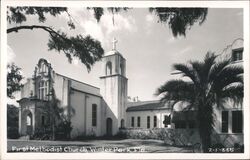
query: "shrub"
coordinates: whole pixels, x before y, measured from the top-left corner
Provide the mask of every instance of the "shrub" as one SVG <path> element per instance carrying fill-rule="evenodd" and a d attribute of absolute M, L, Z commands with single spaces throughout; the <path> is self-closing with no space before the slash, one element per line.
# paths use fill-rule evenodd
<path fill-rule="evenodd" d="M 196 143 L 200 143 L 198 132 L 195 130 L 176 129 L 164 128 L 143 129 L 132 128 L 130 129 L 124 129 L 122 132 L 122 133 L 125 138 L 138 139 L 152 139 L 163 140 L 165 144 L 169 145 L 182 146 L 189 146 Z"/>
<path fill-rule="evenodd" d="M 72 129 L 71 122 L 67 121 L 63 121 L 59 123 L 59 124 L 56 128 L 56 139 L 61 140 L 66 140 L 70 138 L 70 133 Z"/>
<path fill-rule="evenodd" d="M 8 127 L 7 130 L 7 137 L 11 139 L 18 139 L 20 136 L 18 132 L 18 127 Z"/>
<path fill-rule="evenodd" d="M 155 129 L 126 129 L 122 130 L 120 134 L 124 135 L 122 136 L 126 138 L 137 139 L 158 139 L 163 140 L 166 135 L 165 130 L 163 129 L 157 128 L 153 128 Z"/>

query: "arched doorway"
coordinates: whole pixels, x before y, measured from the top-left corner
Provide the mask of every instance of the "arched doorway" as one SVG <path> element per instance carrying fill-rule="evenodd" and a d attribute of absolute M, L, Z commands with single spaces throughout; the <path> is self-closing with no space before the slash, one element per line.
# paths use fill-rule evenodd
<path fill-rule="evenodd" d="M 107 118 L 106 123 L 106 128 L 107 136 L 112 136 L 112 119 L 111 118 Z"/>
<path fill-rule="evenodd" d="M 121 129 L 125 128 L 124 121 L 124 119 L 121 119 L 121 123 L 120 127 Z"/>
<path fill-rule="evenodd" d="M 33 131 L 32 126 L 32 114 L 30 111 L 27 115 L 26 120 L 27 118 L 26 122 L 27 128 L 27 135 L 31 135 L 32 133 L 32 129 Z"/>
<path fill-rule="evenodd" d="M 33 116 L 30 110 L 25 110 L 22 115 L 22 134 L 25 135 L 32 135 L 33 131 Z"/>

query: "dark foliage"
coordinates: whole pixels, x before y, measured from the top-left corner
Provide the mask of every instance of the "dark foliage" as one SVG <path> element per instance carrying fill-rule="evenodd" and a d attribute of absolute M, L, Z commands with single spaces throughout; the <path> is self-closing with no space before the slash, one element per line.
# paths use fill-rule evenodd
<path fill-rule="evenodd" d="M 47 32 L 50 36 L 48 44 L 50 50 L 54 50 L 63 52 L 71 63 L 73 57 L 78 58 L 87 68 L 89 72 L 91 68 L 96 61 L 100 60 L 104 52 L 100 42 L 97 40 L 95 40 L 88 35 L 87 36 L 77 35 L 75 37 L 69 36 L 65 33 L 48 26 L 38 25 L 23 25 L 19 26 L 12 27 L 7 29 L 7 33 L 11 33 L 26 29 L 26 30 L 41 29 Z M 12 23 L 17 24 L 21 24 L 27 20 L 27 16 L 31 15 L 33 16 L 37 16 L 40 23 L 46 22 L 46 16 L 48 15 L 57 16 L 65 12 L 68 14 L 69 18 L 68 25 L 71 29 L 76 29 L 71 16 L 67 11 L 67 8 L 63 7 L 8 7 L 7 16 L 7 20 L 10 24 Z"/>
<path fill-rule="evenodd" d="M 160 7 L 158 8 L 149 8 L 150 13 L 153 13 L 157 15 L 159 19 L 158 23 L 159 22 L 163 23 L 168 25 L 172 31 L 174 37 L 181 36 L 185 36 L 186 34 L 187 29 L 190 29 L 194 24 L 198 22 L 201 25 L 206 19 L 207 14 L 209 9 L 205 8 L 172 8 Z M 98 23 L 104 13 L 104 9 L 99 7 L 92 7 L 87 9 L 93 9 L 94 11 L 94 15 L 97 20 Z M 132 8 L 122 7 L 124 8 L 118 7 L 111 7 L 106 9 L 113 14 L 116 14 L 122 11 L 127 11 Z M 114 22 L 114 18 L 113 16 L 113 20 Z"/>
<path fill-rule="evenodd" d="M 150 8 L 149 10 L 157 15 L 159 19 L 159 22 L 168 24 L 172 32 L 175 37 L 183 35 L 185 36 L 186 34 L 186 30 L 189 29 L 197 22 L 201 25 L 205 20 L 207 15 L 208 9 L 206 8 L 165 8 L 159 7 L 161 8 Z"/>
<path fill-rule="evenodd" d="M 68 140 L 70 137 L 70 133 L 72 129 L 71 122 L 67 121 L 62 121 L 57 125 L 56 130 L 56 136 L 55 134 L 56 139 L 61 140 Z"/>
<path fill-rule="evenodd" d="M 99 22 L 101 18 L 101 17 L 104 13 L 104 9 L 100 7 L 88 7 L 87 9 L 95 11 L 94 12 L 94 17 L 96 18 L 97 22 Z"/>
<path fill-rule="evenodd" d="M 13 139 L 19 138 L 18 128 L 19 116 L 19 112 L 18 108 L 13 105 L 8 105 L 7 103 L 7 137 Z"/>
<path fill-rule="evenodd" d="M 97 61 L 101 59 L 104 52 L 99 41 L 95 40 L 89 36 L 84 37 L 80 35 L 78 35 L 75 37 L 71 37 L 67 38 L 65 34 L 63 33 L 58 32 L 58 34 L 50 34 L 50 39 L 48 43 L 49 50 L 56 50 L 60 52 L 64 52 L 70 62 L 72 61 L 72 57 L 76 57 L 80 59 L 83 64 L 87 67 L 88 71 L 90 71 L 92 65 Z"/>
<path fill-rule="evenodd" d="M 10 98 L 14 98 L 13 93 L 17 91 L 21 91 L 20 90 L 23 85 L 22 86 L 21 81 L 24 77 L 21 74 L 21 68 L 20 68 L 13 63 L 12 64 L 8 64 L 7 67 L 7 96 Z"/>
<path fill-rule="evenodd" d="M 46 20 L 46 14 L 51 14 L 49 15 L 56 16 L 62 14 L 63 12 L 67 12 L 67 8 L 65 7 L 8 7 L 7 14 L 7 21 L 10 23 L 17 23 L 21 24 L 21 23 L 26 21 L 27 20 L 26 16 L 29 15 L 34 15 L 38 17 L 39 22 L 45 22 Z"/>

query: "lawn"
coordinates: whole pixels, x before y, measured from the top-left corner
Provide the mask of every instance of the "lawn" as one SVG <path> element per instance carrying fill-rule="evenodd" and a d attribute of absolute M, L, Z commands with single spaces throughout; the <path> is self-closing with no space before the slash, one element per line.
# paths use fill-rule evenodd
<path fill-rule="evenodd" d="M 7 146 L 8 152 L 67 152 L 72 153 L 76 152 L 85 153 L 89 152 L 96 153 L 94 152 L 128 153 L 188 153 L 193 151 L 192 149 L 187 147 L 183 147 L 169 146 L 164 144 L 163 141 L 150 139 L 146 140 L 133 139 L 111 140 L 93 140 L 71 141 L 49 141 L 27 140 L 18 140 L 8 139 Z"/>

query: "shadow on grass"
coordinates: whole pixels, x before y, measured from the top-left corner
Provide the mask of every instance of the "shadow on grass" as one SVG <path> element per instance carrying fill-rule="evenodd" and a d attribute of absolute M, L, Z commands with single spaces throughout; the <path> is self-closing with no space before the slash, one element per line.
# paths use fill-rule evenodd
<path fill-rule="evenodd" d="M 128 138 L 125 138 L 117 136 L 104 136 L 100 137 L 90 136 L 80 136 L 82 137 L 78 137 L 70 141 L 81 141 L 86 142 L 96 140 L 102 140 L 115 141 L 124 140 Z"/>
<path fill-rule="evenodd" d="M 125 145 L 127 147 L 131 147 L 141 145 L 157 146 L 162 146 L 160 147 L 165 146 L 167 146 L 162 142 L 161 142 L 153 140 L 143 140 L 129 139 L 129 141 L 127 142 L 122 141 L 124 142 L 115 142 L 115 144 L 121 145 Z M 114 144 L 112 143 L 107 143 L 110 144 Z"/>

